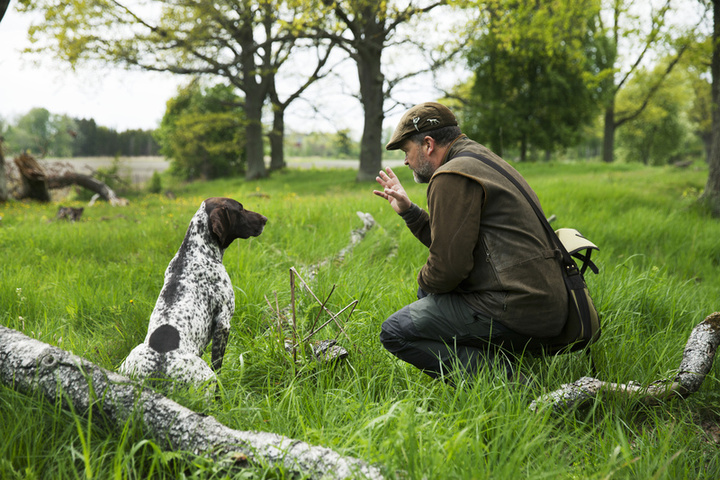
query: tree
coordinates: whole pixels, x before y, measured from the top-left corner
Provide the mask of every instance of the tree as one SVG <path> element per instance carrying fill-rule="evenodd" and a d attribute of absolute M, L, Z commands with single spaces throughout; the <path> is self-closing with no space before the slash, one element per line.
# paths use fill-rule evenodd
<path fill-rule="evenodd" d="M 268 93 L 272 108 L 273 116 L 273 124 L 268 135 L 270 141 L 271 151 L 270 170 L 277 170 L 285 167 L 284 150 L 284 140 L 285 126 L 284 119 L 285 112 L 289 105 L 297 99 L 315 82 L 326 75 L 331 69 L 322 72 L 329 59 L 335 43 L 331 41 L 324 49 L 319 42 L 314 42 L 314 48 L 318 54 L 313 72 L 305 77 L 305 80 L 282 100 L 277 88 L 278 74 L 271 76 L 268 88 Z M 292 38 L 290 42 L 286 40 L 280 50 L 285 50 L 288 54 L 296 40 Z M 276 68 L 277 71 L 287 59 L 287 55 L 277 55 Z"/>
<path fill-rule="evenodd" d="M 228 172 L 243 172 L 243 148 L 244 116 L 240 107 L 242 100 L 235 95 L 232 88 L 224 85 L 218 85 L 208 88 L 202 88 L 199 81 L 194 81 L 178 90 L 178 95 L 168 101 L 166 112 L 161 121 L 161 125 L 157 132 L 157 137 L 163 154 L 171 159 L 173 171 L 186 179 L 202 178 L 207 179 L 228 176 Z"/>
<path fill-rule="evenodd" d="M 161 71 L 184 75 L 220 77 L 244 94 L 246 156 L 247 162 L 246 179 L 266 177 L 262 125 L 262 111 L 271 81 L 283 59 L 287 57 L 292 41 L 300 35 L 302 25 L 310 23 L 319 10 L 312 1 L 286 0 L 197 1 L 181 0 L 176 2 L 156 1 L 141 3 L 128 1 L 81 0 L 60 4 L 52 0 L 21 0 L 24 9 L 46 12 L 44 22 L 33 26 L 30 31 L 31 38 L 37 42 L 37 50 L 54 51 L 72 65 L 92 61 L 151 71 Z M 280 42 L 286 49 L 273 49 Z"/>
<path fill-rule="evenodd" d="M 359 171 L 357 177 L 357 181 L 373 181 L 381 168 L 382 146 L 382 126 L 385 114 L 384 105 L 390 91 L 399 79 L 387 81 L 382 69 L 382 55 L 399 27 L 419 15 L 429 12 L 439 6 L 445 4 L 446 0 L 410 0 L 404 7 L 391 2 L 371 0 L 322 0 L 334 16 L 330 21 L 318 26 L 317 37 L 331 39 L 353 59 L 357 67 L 359 86 L 359 98 L 364 110 L 364 122 L 361 142 Z"/>
<path fill-rule="evenodd" d="M 714 216 L 720 217 L 720 112 L 719 108 L 720 94 L 720 0 L 711 0 L 713 19 L 711 72 L 712 76 L 712 143 L 709 161 L 709 170 L 708 179 L 700 201 L 707 205 Z"/>
<path fill-rule="evenodd" d="M 583 126 L 591 122 L 596 110 L 592 87 L 587 80 L 590 76 L 587 55 L 590 45 L 592 19 L 598 14 L 599 6 L 595 0 L 578 1 L 568 0 L 553 2 L 491 0 L 481 2 L 485 12 L 484 33 L 474 40 L 468 55 L 468 62 L 475 75 L 468 105 L 463 113 L 463 128 L 474 138 L 486 138 L 491 147 L 502 156 L 504 145 L 519 145 L 521 161 L 526 160 L 530 146 L 548 151 L 576 144 Z"/>
<path fill-rule="evenodd" d="M 9 151 L 26 152 L 42 157 L 50 155 L 57 157 L 68 157 L 72 155 L 72 145 L 73 139 L 72 134 L 75 130 L 75 123 L 71 118 L 65 115 L 59 115 L 51 114 L 46 108 L 33 108 L 26 114 L 20 117 L 14 127 L 8 128 L 6 134 Z"/>
<path fill-rule="evenodd" d="M 712 54 L 712 39 L 710 35 L 694 44 L 688 50 L 681 61 L 681 70 L 687 73 L 694 96 L 693 103 L 689 110 L 688 115 L 695 133 L 702 141 L 706 162 L 709 162 L 712 144 L 712 80 L 710 71 Z"/>
<path fill-rule="evenodd" d="M 618 150 L 628 161 L 640 161 L 645 164 L 661 165 L 669 163 L 685 151 L 691 137 L 691 130 L 688 114 L 692 104 L 693 94 L 688 73 L 677 69 L 666 76 L 665 80 L 639 115 L 626 123 L 623 129 L 618 132 L 617 142 Z M 667 66 L 661 62 L 652 72 L 641 68 L 617 97 L 616 103 L 620 110 L 630 111 L 643 101 L 647 90 L 647 85 L 655 84 L 660 76 L 664 76 Z"/>
<path fill-rule="evenodd" d="M 657 8 L 650 4 L 650 14 L 646 16 L 637 8 L 649 7 L 625 0 L 612 0 L 608 9 L 598 17 L 600 35 L 596 41 L 598 45 L 603 45 L 602 54 L 597 57 L 597 69 L 600 83 L 604 115 L 603 160 L 608 163 L 614 161 L 615 133 L 619 127 L 640 115 L 692 42 L 678 34 L 673 40 L 673 32 L 687 33 L 668 23 L 674 11 L 670 0 L 666 0 Z M 655 49 L 670 53 L 665 73 L 657 78 L 656 82 L 648 86 L 642 101 L 635 103 L 631 110 L 616 110 L 616 97 L 644 63 L 652 54 Z M 609 26 L 604 19 L 611 16 Z M 628 52 L 625 56 L 620 53 Z"/>

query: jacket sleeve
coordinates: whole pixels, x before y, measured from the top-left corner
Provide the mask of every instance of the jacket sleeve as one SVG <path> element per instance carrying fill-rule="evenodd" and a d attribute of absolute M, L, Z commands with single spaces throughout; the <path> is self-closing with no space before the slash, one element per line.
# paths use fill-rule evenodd
<path fill-rule="evenodd" d="M 476 181 L 461 175 L 452 173 L 440 173 L 433 178 L 428 190 L 428 209 L 430 213 L 429 223 L 431 231 L 431 242 L 427 261 L 418 274 L 418 282 L 421 288 L 429 293 L 446 293 L 452 291 L 470 274 L 474 266 L 474 251 L 480 239 L 480 225 L 484 195 L 483 187 Z"/>
<path fill-rule="evenodd" d="M 413 203 L 411 207 L 407 211 L 400 214 L 407 226 L 416 238 L 422 242 L 426 247 L 430 247 L 431 241 L 431 233 L 428 213 L 417 205 Z"/>

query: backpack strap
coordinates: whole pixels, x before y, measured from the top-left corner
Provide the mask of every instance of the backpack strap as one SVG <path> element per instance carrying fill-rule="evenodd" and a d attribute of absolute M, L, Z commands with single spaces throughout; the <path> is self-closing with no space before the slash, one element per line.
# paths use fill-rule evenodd
<path fill-rule="evenodd" d="M 465 156 L 474 158 L 484 163 L 501 174 L 511 182 L 520 191 L 530 204 L 547 233 L 552 242 L 554 243 L 561 254 L 561 262 L 564 273 L 564 278 L 567 290 L 573 290 L 579 292 L 575 296 L 578 300 L 578 309 L 582 325 L 582 332 L 592 332 L 592 328 L 590 308 L 584 293 L 585 283 L 582 275 L 575 262 L 555 232 L 550 225 L 547 219 L 539 207 L 519 181 L 500 165 L 494 162 L 482 155 L 466 151 L 458 154 L 455 157 Z"/>

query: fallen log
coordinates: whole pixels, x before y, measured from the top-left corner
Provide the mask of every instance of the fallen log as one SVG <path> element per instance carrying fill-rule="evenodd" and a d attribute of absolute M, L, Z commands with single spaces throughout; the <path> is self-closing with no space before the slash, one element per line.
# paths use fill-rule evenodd
<path fill-rule="evenodd" d="M 71 172 L 63 175 L 47 177 L 47 189 L 54 189 L 63 188 L 72 185 L 77 185 L 96 193 L 99 197 L 109 202 L 112 206 L 127 205 L 127 200 L 120 197 L 106 184 L 90 176 Z"/>
<path fill-rule="evenodd" d="M 230 467 L 237 468 L 260 464 L 280 465 L 291 471 L 309 475 L 313 478 L 341 479 L 346 477 L 377 479 L 384 478 L 379 469 L 355 458 L 343 456 L 332 450 L 272 433 L 233 430 L 220 423 L 213 417 L 198 414 L 155 392 L 142 386 L 126 377 L 102 368 L 69 352 L 28 337 L 10 328 L 0 326 L 0 381 L 5 385 L 24 394 L 40 393 L 51 403 L 62 401 L 65 408 L 69 403 L 78 414 L 87 413 L 91 408 L 102 413 L 109 423 L 121 430 L 127 422 L 137 418 L 141 419 L 146 433 L 163 449 L 207 456 Z"/>
<path fill-rule="evenodd" d="M 601 394 L 635 398 L 647 404 L 654 404 L 675 397 L 685 398 L 698 390 L 712 367 L 715 354 L 720 343 L 720 311 L 708 316 L 692 330 L 683 353 L 683 357 L 674 380 L 659 380 L 645 386 L 634 382 L 629 382 L 625 384 L 605 382 L 591 377 L 583 377 L 570 384 L 564 384 L 557 390 L 539 397 L 530 404 L 530 410 L 535 411 L 545 405 L 550 405 L 554 410 L 559 411 L 583 405 Z"/>

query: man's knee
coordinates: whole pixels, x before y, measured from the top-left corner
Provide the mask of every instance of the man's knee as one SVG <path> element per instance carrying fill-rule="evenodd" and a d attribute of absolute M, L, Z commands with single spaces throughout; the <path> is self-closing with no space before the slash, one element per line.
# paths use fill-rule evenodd
<path fill-rule="evenodd" d="M 406 306 L 389 317 L 381 326 L 380 341 L 387 350 L 394 353 L 400 350 L 406 345 L 408 340 L 412 335 L 410 330 L 413 326 L 408 307 Z"/>

